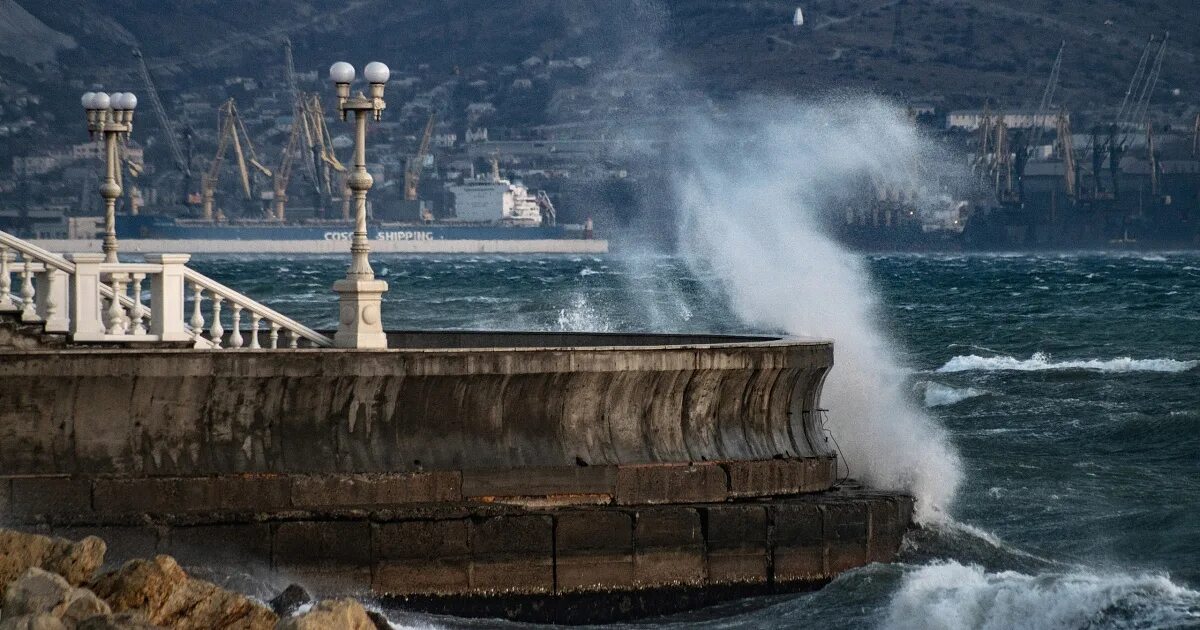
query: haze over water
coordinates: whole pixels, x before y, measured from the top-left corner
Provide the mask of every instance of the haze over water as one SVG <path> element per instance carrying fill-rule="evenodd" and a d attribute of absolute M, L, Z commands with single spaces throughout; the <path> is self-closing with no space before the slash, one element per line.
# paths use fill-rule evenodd
<path fill-rule="evenodd" d="M 962 478 L 947 521 L 911 535 L 899 563 L 854 570 L 818 592 L 740 601 L 657 622 L 652 625 L 727 628 L 792 627 L 982 627 L 986 628 L 1177 627 L 1200 624 L 1200 431 L 1200 254 L 1126 254 L 873 256 L 861 260 L 878 298 L 876 325 L 892 338 L 899 356 L 894 377 L 908 402 L 942 426 L 961 460 Z M 390 329 L 463 328 L 557 330 L 766 332 L 762 324 L 748 324 L 731 308 L 717 271 L 673 256 L 611 257 L 373 257 L 376 272 L 390 283 L 384 321 Z M 197 268 L 312 326 L 333 328 L 336 308 L 329 285 L 345 271 L 345 258 L 197 258 Z M 420 627 L 491 627 L 511 623 L 433 617 L 390 610 L 394 623 Z M 839 408 L 831 407 L 830 424 L 839 423 Z M 864 463 L 848 461 L 856 477 Z"/>

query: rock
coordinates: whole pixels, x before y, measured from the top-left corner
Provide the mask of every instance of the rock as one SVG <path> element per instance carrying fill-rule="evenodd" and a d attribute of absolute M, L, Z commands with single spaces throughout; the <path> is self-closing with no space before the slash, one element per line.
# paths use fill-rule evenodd
<path fill-rule="evenodd" d="M 281 617 L 289 616 L 295 613 L 300 607 L 313 601 L 311 595 L 302 587 L 296 584 L 291 584 L 282 592 L 277 596 L 269 601 L 268 603 L 274 612 Z"/>
<path fill-rule="evenodd" d="M 10 583 L 4 594 L 2 610 L 4 618 L 50 613 L 62 604 L 73 588 L 60 576 L 32 566 L 18 578 Z"/>
<path fill-rule="evenodd" d="M 352 599 L 347 598 L 336 600 L 323 600 L 303 614 L 281 620 L 275 630 L 376 630 L 376 626 L 360 603 Z"/>
<path fill-rule="evenodd" d="M 57 615 L 69 626 L 77 626 L 83 621 L 100 616 L 110 615 L 112 611 L 109 605 L 98 597 L 91 590 L 77 588 L 71 590 L 64 602 L 53 612 Z"/>
<path fill-rule="evenodd" d="M 369 618 L 374 624 L 376 630 L 392 630 L 393 627 L 385 615 L 377 611 L 368 610 L 367 614 Z"/>
<path fill-rule="evenodd" d="M 63 622 L 53 615 L 45 613 L 40 614 L 16 616 L 12 617 L 5 617 L 0 623 L 0 630 L 67 630 Z"/>
<path fill-rule="evenodd" d="M 72 587 L 60 576 L 35 567 L 29 569 L 20 577 L 10 584 L 4 595 L 2 609 L 4 618 L 14 618 L 23 616 L 49 614 L 60 620 L 68 627 L 73 627 L 85 619 L 111 613 L 110 606 L 89 590 Z"/>
<path fill-rule="evenodd" d="M 88 537 L 78 542 L 4 529 L 0 529 L 0 591 L 7 589 L 8 585 L 30 568 L 36 567 L 61 575 L 71 585 L 78 586 L 90 583 L 103 563 L 106 547 L 104 541 L 95 537 Z"/>
<path fill-rule="evenodd" d="M 109 603 L 115 612 L 138 611 L 143 612 L 150 623 L 179 630 L 204 630 L 235 627 L 241 630 L 270 629 L 277 623 L 278 616 L 265 607 L 242 595 L 224 590 L 211 583 L 189 577 L 172 556 L 160 555 L 151 560 L 132 560 L 118 570 L 99 577 L 94 586 L 95 593 Z"/>
<path fill-rule="evenodd" d="M 84 621 L 77 626 L 75 630 L 161 630 L 161 626 L 156 626 L 148 622 L 142 614 L 130 612 L 95 616 Z"/>

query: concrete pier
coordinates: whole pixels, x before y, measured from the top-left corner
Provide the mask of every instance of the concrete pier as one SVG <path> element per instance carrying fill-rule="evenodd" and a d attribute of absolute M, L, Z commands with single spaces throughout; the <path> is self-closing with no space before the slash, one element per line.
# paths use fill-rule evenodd
<path fill-rule="evenodd" d="M 601 254 L 609 252 L 609 242 L 605 239 L 508 239 L 504 240 L 377 240 L 370 242 L 374 253 L 497 254 Z M 126 239 L 121 241 L 121 251 L 129 253 L 184 252 L 191 254 L 329 254 L 344 255 L 347 248 L 346 240 L 222 240 L 200 239 L 175 240 L 157 239 Z M 77 253 L 95 253 L 101 251 L 101 241 L 78 239 L 45 239 L 32 241 L 38 245 L 51 251 Z"/>
<path fill-rule="evenodd" d="M 115 558 L 171 553 L 185 563 L 250 567 L 278 572 L 324 593 L 376 593 L 425 609 L 562 621 L 593 620 L 660 612 L 738 594 L 818 586 L 846 569 L 892 558 L 912 517 L 911 497 L 835 487 L 839 465 L 820 424 L 819 391 L 833 360 L 833 343 L 816 340 L 706 336 L 448 332 L 389 334 L 389 350 L 297 349 L 288 351 L 70 348 L 0 349 L 0 523 L 73 537 L 96 532 L 111 542 Z"/>

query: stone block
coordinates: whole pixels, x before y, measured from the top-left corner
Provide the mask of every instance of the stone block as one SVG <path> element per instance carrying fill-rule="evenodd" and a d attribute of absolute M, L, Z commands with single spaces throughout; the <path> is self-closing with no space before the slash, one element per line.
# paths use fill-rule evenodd
<path fill-rule="evenodd" d="M 12 512 L 17 519 L 38 516 L 86 514 L 92 512 L 92 484 L 88 479 L 61 477 L 32 477 L 30 478 L 13 478 L 11 484 Z"/>
<path fill-rule="evenodd" d="M 553 542 L 553 523 L 551 517 L 542 515 L 521 515 L 492 517 L 472 522 L 469 528 L 470 543 L 472 558 L 470 576 L 471 589 L 476 592 L 544 594 L 552 592 L 554 587 Z"/>
<path fill-rule="evenodd" d="M 322 508 L 342 506 L 356 506 L 369 507 L 417 503 L 429 503 L 461 500 L 461 478 L 459 472 L 426 472 L 428 473 L 302 475 L 291 478 L 291 502 L 297 508 Z"/>
<path fill-rule="evenodd" d="M 774 459 L 770 460 L 728 462 L 723 464 L 729 475 L 729 494 L 734 497 L 750 497 L 798 494 L 805 485 L 804 475 L 808 467 L 805 459 Z"/>
<path fill-rule="evenodd" d="M 555 545 L 556 589 L 562 593 L 627 588 L 632 587 L 634 575 L 633 558 L 633 522 L 629 514 L 615 510 L 595 510 L 562 513 L 556 516 Z"/>
<path fill-rule="evenodd" d="M 182 566 L 241 567 L 270 567 L 272 562 L 270 525 L 263 523 L 240 523 L 236 524 L 219 524 L 188 526 L 176 526 L 169 529 L 162 540 L 164 552 L 175 557 Z"/>
<path fill-rule="evenodd" d="M 768 579 L 768 555 L 766 525 L 766 512 L 764 507 L 750 505 L 706 506 L 703 511 L 707 522 L 707 569 L 710 584 L 766 583 Z"/>
<path fill-rule="evenodd" d="M 290 485 L 287 477 L 276 475 L 241 475 L 224 477 L 184 477 L 117 479 L 97 479 L 95 492 L 97 511 L 101 513 L 122 514 L 179 514 L 218 511 L 266 512 L 290 507 Z"/>
<path fill-rule="evenodd" d="M 868 540 L 869 526 L 869 518 L 868 505 L 862 501 L 857 501 L 852 503 L 832 503 L 824 505 L 822 509 L 824 513 L 824 537 L 827 541 L 836 542 L 851 542 L 864 543 Z"/>
<path fill-rule="evenodd" d="M 12 487 L 11 480 L 7 478 L 0 478 L 0 522 L 3 522 L 12 517 Z"/>
<path fill-rule="evenodd" d="M 376 562 L 372 585 L 375 593 L 391 595 L 429 595 L 462 593 L 470 589 L 470 555 L 467 520 L 443 520 L 439 521 L 413 521 L 383 524 L 375 528 L 375 552 Z"/>
<path fill-rule="evenodd" d="M 634 581 L 636 586 L 643 587 L 702 584 L 707 577 L 703 534 L 700 516 L 696 509 L 680 507 L 641 508 L 635 515 L 635 526 Z"/>
<path fill-rule="evenodd" d="M 802 460 L 804 471 L 803 477 L 804 481 L 799 491 L 805 493 L 822 492 L 832 488 L 837 479 L 837 461 L 835 457 L 826 457 L 824 458 L 806 458 Z"/>
<path fill-rule="evenodd" d="M 298 521 L 281 523 L 274 527 L 272 553 L 274 563 L 278 566 L 319 566 L 342 565 L 369 568 L 372 560 L 371 525 L 365 521 Z"/>
<path fill-rule="evenodd" d="M 824 528 L 825 515 L 817 503 L 786 503 L 772 506 L 773 530 L 773 568 L 775 581 L 781 583 L 812 582 L 828 577 Z"/>
<path fill-rule="evenodd" d="M 727 498 L 728 478 L 724 469 L 719 464 L 662 464 L 619 466 L 617 473 L 617 503 L 624 505 L 702 502 L 721 502 Z"/>
<path fill-rule="evenodd" d="M 462 472 L 462 495 L 468 498 L 526 496 L 587 495 L 613 495 L 616 491 L 617 470 L 615 466 L 571 466 L 567 467 L 537 467 L 502 470 L 470 470 Z"/>

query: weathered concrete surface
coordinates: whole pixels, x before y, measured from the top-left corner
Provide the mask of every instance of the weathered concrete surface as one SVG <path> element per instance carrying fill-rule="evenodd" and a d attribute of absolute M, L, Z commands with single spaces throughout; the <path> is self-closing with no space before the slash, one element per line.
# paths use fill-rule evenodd
<path fill-rule="evenodd" d="M 832 363 L 831 343 L 799 340 L 719 342 L 706 345 L 644 345 L 654 337 L 606 337 L 615 346 L 584 346 L 365 351 L 313 350 L 291 351 L 100 350 L 4 351 L 0 359 L 0 475 L 187 476 L 257 473 L 389 473 L 431 471 L 473 471 L 587 465 L 721 462 L 830 455 L 815 417 L 821 382 Z M 632 471 L 617 481 L 634 489 L 645 482 Z"/>

